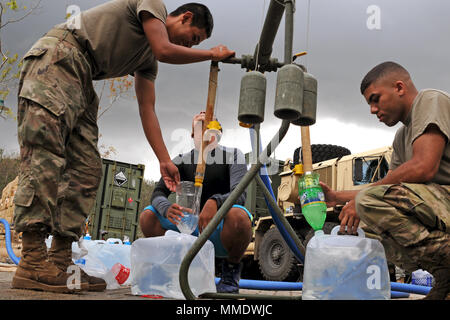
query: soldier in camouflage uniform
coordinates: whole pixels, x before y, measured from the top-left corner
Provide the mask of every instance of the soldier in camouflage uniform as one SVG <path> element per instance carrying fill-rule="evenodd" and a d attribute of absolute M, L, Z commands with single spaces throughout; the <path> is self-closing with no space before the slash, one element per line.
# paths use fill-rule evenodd
<path fill-rule="evenodd" d="M 213 25 L 212 17 L 207 7 L 199 4 L 183 5 L 168 15 L 162 0 L 118 0 L 111 1 L 81 13 L 78 27 L 74 28 L 66 23 L 56 26 L 34 44 L 24 57 L 18 91 L 18 133 L 21 161 L 18 188 L 14 199 L 15 205 L 14 225 L 16 230 L 23 233 L 22 257 L 12 282 L 12 288 L 31 289 L 59 292 L 72 292 L 86 289 L 100 291 L 105 289 L 106 285 L 102 279 L 91 277 L 82 272 L 79 281 L 67 286 L 72 276 L 65 271 L 72 265 L 71 244 L 81 236 L 84 223 L 94 203 L 102 172 L 102 163 L 97 147 L 98 136 L 97 117 L 99 101 L 91 81 L 124 76 L 130 74 L 134 75 L 136 93 L 144 132 L 160 163 L 161 174 L 168 188 L 174 191 L 179 179 L 178 169 L 172 162 L 165 146 L 154 109 L 155 97 L 154 83 L 157 73 L 157 61 L 180 64 L 211 60 L 219 61 L 235 53 L 221 45 L 208 50 L 192 49 L 191 47 L 210 37 Z M 50 232 L 53 236 L 52 245 L 48 253 L 44 240 Z"/>
<path fill-rule="evenodd" d="M 341 232 L 347 226 L 347 232 L 354 233 L 361 220 L 366 225 L 369 233 L 374 233 L 383 244 L 389 261 L 410 272 L 420 269 L 428 270 L 435 277 L 435 285 L 425 299 L 443 299 L 450 298 L 450 135 L 450 96 L 444 92 L 432 89 L 417 91 L 408 72 L 401 66 L 393 62 L 385 62 L 373 68 L 364 78 L 361 85 L 361 92 L 370 106 L 372 114 L 376 114 L 380 121 L 391 127 L 400 121 L 405 125 L 397 131 L 393 144 L 393 153 L 388 174 L 383 179 L 360 191 L 333 191 L 322 183 L 328 205 L 345 204 L 339 217 L 341 221 Z"/>

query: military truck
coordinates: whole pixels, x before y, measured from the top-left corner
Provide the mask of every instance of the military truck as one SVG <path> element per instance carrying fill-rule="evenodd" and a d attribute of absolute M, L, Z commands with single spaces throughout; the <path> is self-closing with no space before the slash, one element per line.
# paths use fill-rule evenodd
<path fill-rule="evenodd" d="M 244 259 L 243 277 L 280 281 L 302 281 L 303 267 L 293 254 L 276 227 L 268 210 L 261 192 L 254 183 L 247 188 L 247 202 L 248 208 L 252 208 L 255 214 L 254 235 L 253 240 L 248 247 Z M 357 190 L 366 187 L 370 184 L 379 180 L 387 174 L 392 151 L 392 147 L 385 147 L 360 153 L 351 154 L 349 150 L 343 147 L 331 145 L 316 145 L 311 145 L 313 160 L 313 170 L 320 174 L 320 180 L 335 190 Z M 287 219 L 305 246 L 314 233 L 302 215 L 298 195 L 298 182 L 300 175 L 295 174 L 294 166 L 301 161 L 301 148 L 297 148 L 294 153 L 293 159 L 286 159 L 280 167 L 279 173 L 271 176 L 273 190 L 277 199 L 277 203 L 284 213 Z M 325 233 L 329 233 L 333 227 L 339 224 L 338 218 L 341 207 L 328 208 L 326 221 L 323 229 Z"/>

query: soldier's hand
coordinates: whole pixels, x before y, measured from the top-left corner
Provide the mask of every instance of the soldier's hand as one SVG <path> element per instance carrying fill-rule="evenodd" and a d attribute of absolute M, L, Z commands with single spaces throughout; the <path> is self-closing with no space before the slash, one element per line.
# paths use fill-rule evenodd
<path fill-rule="evenodd" d="M 169 162 L 160 162 L 160 172 L 163 179 L 167 188 L 172 192 L 176 192 L 176 187 L 180 182 L 180 177 L 178 169 L 172 161 L 167 161 Z"/>
<path fill-rule="evenodd" d="M 211 199 L 207 200 L 199 216 L 198 228 L 200 233 L 205 229 L 208 224 L 212 219 L 217 212 L 218 210 L 217 203 L 214 199 Z"/>
<path fill-rule="evenodd" d="M 325 196 L 325 199 L 327 207 L 335 207 L 338 203 L 337 204 L 336 192 L 329 187 L 329 186 L 322 182 L 319 182 L 321 186 Z"/>
<path fill-rule="evenodd" d="M 226 46 L 222 45 L 219 45 L 211 49 L 212 53 L 212 61 L 220 61 L 233 56 L 235 55 L 235 51 L 229 50 Z"/>
<path fill-rule="evenodd" d="M 191 212 L 192 210 L 188 208 L 185 208 L 175 203 L 174 202 L 167 210 L 167 211 L 166 215 L 168 220 L 172 223 L 176 225 L 177 225 L 180 220 L 181 222 L 181 218 L 184 217 L 183 211 L 184 212 Z"/>
<path fill-rule="evenodd" d="M 345 226 L 347 226 L 347 234 L 351 234 L 356 235 L 357 233 L 357 229 L 359 225 L 360 221 L 359 217 L 356 211 L 355 202 L 354 200 L 351 200 L 343 207 L 339 216 L 339 220 L 341 221 L 340 228 L 339 232 L 345 233 Z"/>

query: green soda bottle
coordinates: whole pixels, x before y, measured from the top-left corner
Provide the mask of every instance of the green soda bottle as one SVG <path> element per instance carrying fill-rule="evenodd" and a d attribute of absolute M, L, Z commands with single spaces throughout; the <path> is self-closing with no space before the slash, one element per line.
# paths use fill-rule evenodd
<path fill-rule="evenodd" d="M 302 213 L 311 227 L 316 231 L 321 230 L 323 226 L 326 219 L 326 211 L 327 207 L 325 201 L 325 197 L 322 189 L 319 183 L 319 174 L 315 173 L 307 172 L 299 180 L 299 193 L 302 211 Z"/>

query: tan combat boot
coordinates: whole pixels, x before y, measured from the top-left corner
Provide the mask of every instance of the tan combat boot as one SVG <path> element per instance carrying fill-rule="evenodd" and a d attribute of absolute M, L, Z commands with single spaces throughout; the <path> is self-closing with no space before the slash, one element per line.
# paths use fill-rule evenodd
<path fill-rule="evenodd" d="M 12 280 L 12 288 L 17 289 L 27 289 L 38 290 L 61 293 L 75 293 L 87 289 L 87 282 L 80 281 L 79 286 L 69 285 L 71 282 L 70 274 L 62 271 L 48 260 L 47 249 L 45 242 L 45 235 L 37 231 L 27 231 L 22 233 L 22 257 L 18 265 L 18 267 Z"/>
<path fill-rule="evenodd" d="M 440 231 L 432 231 L 428 237 L 416 245 L 414 247 L 414 254 L 418 259 L 419 266 L 423 269 L 431 273 L 435 279 L 435 283 L 433 287 L 424 299 L 425 300 L 439 300 L 450 299 L 450 235 Z"/>
<path fill-rule="evenodd" d="M 65 272 L 69 267 L 74 265 L 72 258 L 72 238 L 62 237 L 55 235 L 52 240 L 52 244 L 50 249 L 48 253 L 49 260 L 57 266 L 60 270 Z M 87 282 L 88 286 L 87 291 L 104 291 L 106 287 L 106 283 L 103 279 L 95 277 L 89 275 L 80 268 L 82 282 Z"/>

